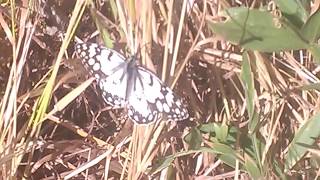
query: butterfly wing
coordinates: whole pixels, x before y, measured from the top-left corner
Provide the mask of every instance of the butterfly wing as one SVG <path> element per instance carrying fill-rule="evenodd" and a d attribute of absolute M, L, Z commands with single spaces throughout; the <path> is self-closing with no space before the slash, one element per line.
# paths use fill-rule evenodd
<path fill-rule="evenodd" d="M 75 48 L 77 55 L 81 58 L 82 62 L 87 70 L 89 71 L 92 76 L 96 77 L 99 86 L 102 91 L 103 99 L 109 104 L 113 106 L 124 107 L 125 105 L 125 100 L 127 85 L 127 74 L 125 71 L 126 61 L 124 57 L 119 53 L 111 49 L 109 49 L 94 43 L 80 43 L 76 44 Z"/>
<path fill-rule="evenodd" d="M 119 69 L 114 73 L 106 78 L 99 79 L 98 82 L 99 86 L 102 91 L 102 94 L 105 101 L 109 104 L 116 107 L 125 107 L 126 105 L 126 96 L 127 82 L 128 76 L 124 71 L 123 69 Z"/>
<path fill-rule="evenodd" d="M 164 85 L 162 81 L 152 72 L 140 66 L 137 66 L 137 76 L 135 79 L 133 92 L 131 92 L 128 101 L 128 113 L 129 117 L 139 124 L 147 124 L 158 120 L 161 115 L 165 117 L 169 120 L 177 121 L 186 119 L 189 115 L 187 110 L 180 99 L 176 96 L 170 88 Z"/>
<path fill-rule="evenodd" d="M 92 44 L 86 43 L 76 44 L 76 52 L 81 59 L 86 69 L 96 78 L 101 89 L 104 100 L 109 104 L 113 106 L 123 107 L 127 107 L 129 118 L 140 124 L 146 124 L 157 121 L 162 116 L 166 117 L 169 120 L 182 120 L 188 118 L 189 115 L 187 110 L 182 103 L 182 101 L 175 95 L 171 89 L 164 85 L 160 79 L 152 72 L 140 66 L 130 64 L 129 67 L 130 71 L 128 74 L 128 63 L 122 55 L 114 50 L 103 47 L 93 43 Z"/>

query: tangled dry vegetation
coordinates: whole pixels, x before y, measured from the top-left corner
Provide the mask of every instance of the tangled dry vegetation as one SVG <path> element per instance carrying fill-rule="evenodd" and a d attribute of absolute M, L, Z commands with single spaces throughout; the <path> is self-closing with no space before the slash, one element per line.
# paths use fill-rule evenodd
<path fill-rule="evenodd" d="M 101 1 L 79 0 L 31 1 L 1 1 L 0 12 L 0 87 L 1 99 L 0 118 L 0 172 L 2 179 L 71 179 L 259 179 L 317 179 L 319 172 L 319 147 L 317 141 L 320 131 L 319 98 L 319 68 L 320 50 L 317 44 L 320 30 L 319 3 L 304 4 L 296 1 L 214 1 L 210 0 L 196 1 Z M 102 44 L 128 54 L 136 53 L 144 66 L 158 74 L 161 79 L 183 98 L 191 115 L 186 121 L 174 122 L 161 121 L 147 126 L 139 126 L 131 122 L 123 109 L 115 109 L 105 104 L 93 78 L 89 77 L 74 54 L 75 39 Z"/>

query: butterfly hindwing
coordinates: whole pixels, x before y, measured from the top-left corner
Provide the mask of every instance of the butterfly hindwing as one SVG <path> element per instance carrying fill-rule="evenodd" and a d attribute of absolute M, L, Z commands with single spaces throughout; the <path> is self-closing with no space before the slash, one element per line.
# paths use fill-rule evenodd
<path fill-rule="evenodd" d="M 176 97 L 171 89 L 164 85 L 162 81 L 152 72 L 140 66 L 138 68 L 138 77 L 136 78 L 135 87 L 136 89 L 130 95 L 128 103 L 129 105 L 128 110 L 128 114 L 130 118 L 136 121 L 140 121 L 137 123 L 149 123 L 155 121 L 159 119 L 161 114 L 167 117 L 168 120 L 182 120 L 188 118 L 188 114 L 187 110 L 183 105 L 180 99 Z"/>
<path fill-rule="evenodd" d="M 113 74 L 105 78 L 97 80 L 100 88 L 101 89 L 104 100 L 109 104 L 116 107 L 125 107 L 126 103 L 126 99 L 127 79 L 127 74 L 124 73 L 122 69 L 121 69 L 119 70 L 118 70 Z M 122 79 L 122 80 L 119 79 L 123 78 Z"/>
<path fill-rule="evenodd" d="M 137 78 L 136 76 L 135 81 L 133 86 L 133 90 L 130 95 L 128 99 L 128 113 L 129 117 L 135 121 L 140 124 L 146 124 L 148 123 L 157 121 L 160 117 L 156 107 L 155 102 L 156 96 L 163 96 L 160 94 L 158 94 L 158 88 L 160 88 L 160 84 L 156 83 L 153 83 L 153 81 L 152 76 L 148 73 L 144 73 L 140 74 L 140 69 L 138 69 Z"/>

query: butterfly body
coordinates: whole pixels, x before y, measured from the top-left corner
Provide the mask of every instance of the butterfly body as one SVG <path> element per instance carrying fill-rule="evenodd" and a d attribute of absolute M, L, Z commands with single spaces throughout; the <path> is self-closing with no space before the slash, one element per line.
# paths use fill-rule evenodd
<path fill-rule="evenodd" d="M 95 77 L 102 92 L 103 99 L 109 104 L 113 106 L 127 108 L 129 118 L 139 124 L 147 124 L 157 121 L 161 116 L 165 116 L 169 120 L 182 120 L 188 118 L 189 115 L 187 110 L 180 99 L 175 96 L 171 89 L 164 85 L 164 84 L 154 73 L 143 67 L 136 64 L 136 57 L 134 56 L 127 61 L 125 57 L 116 51 L 93 43 L 80 43 L 75 46 L 76 52 L 87 70 L 89 70 L 90 74 Z"/>

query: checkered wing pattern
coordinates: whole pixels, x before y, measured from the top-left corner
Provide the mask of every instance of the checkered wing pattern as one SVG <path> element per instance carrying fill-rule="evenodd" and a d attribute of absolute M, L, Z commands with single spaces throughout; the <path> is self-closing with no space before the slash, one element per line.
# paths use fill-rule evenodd
<path fill-rule="evenodd" d="M 181 100 L 173 92 L 169 87 L 165 86 L 163 82 L 152 72 L 145 68 L 134 63 L 135 58 L 131 58 L 128 60 L 121 54 L 111 49 L 92 43 L 80 43 L 75 46 L 76 52 L 87 70 L 97 79 L 98 84 L 102 91 L 103 99 L 109 104 L 113 106 L 122 107 L 126 108 L 130 119 L 139 124 L 148 124 L 157 121 L 162 117 L 166 117 L 169 120 L 177 121 L 186 119 L 189 115 L 187 110 Z"/>

